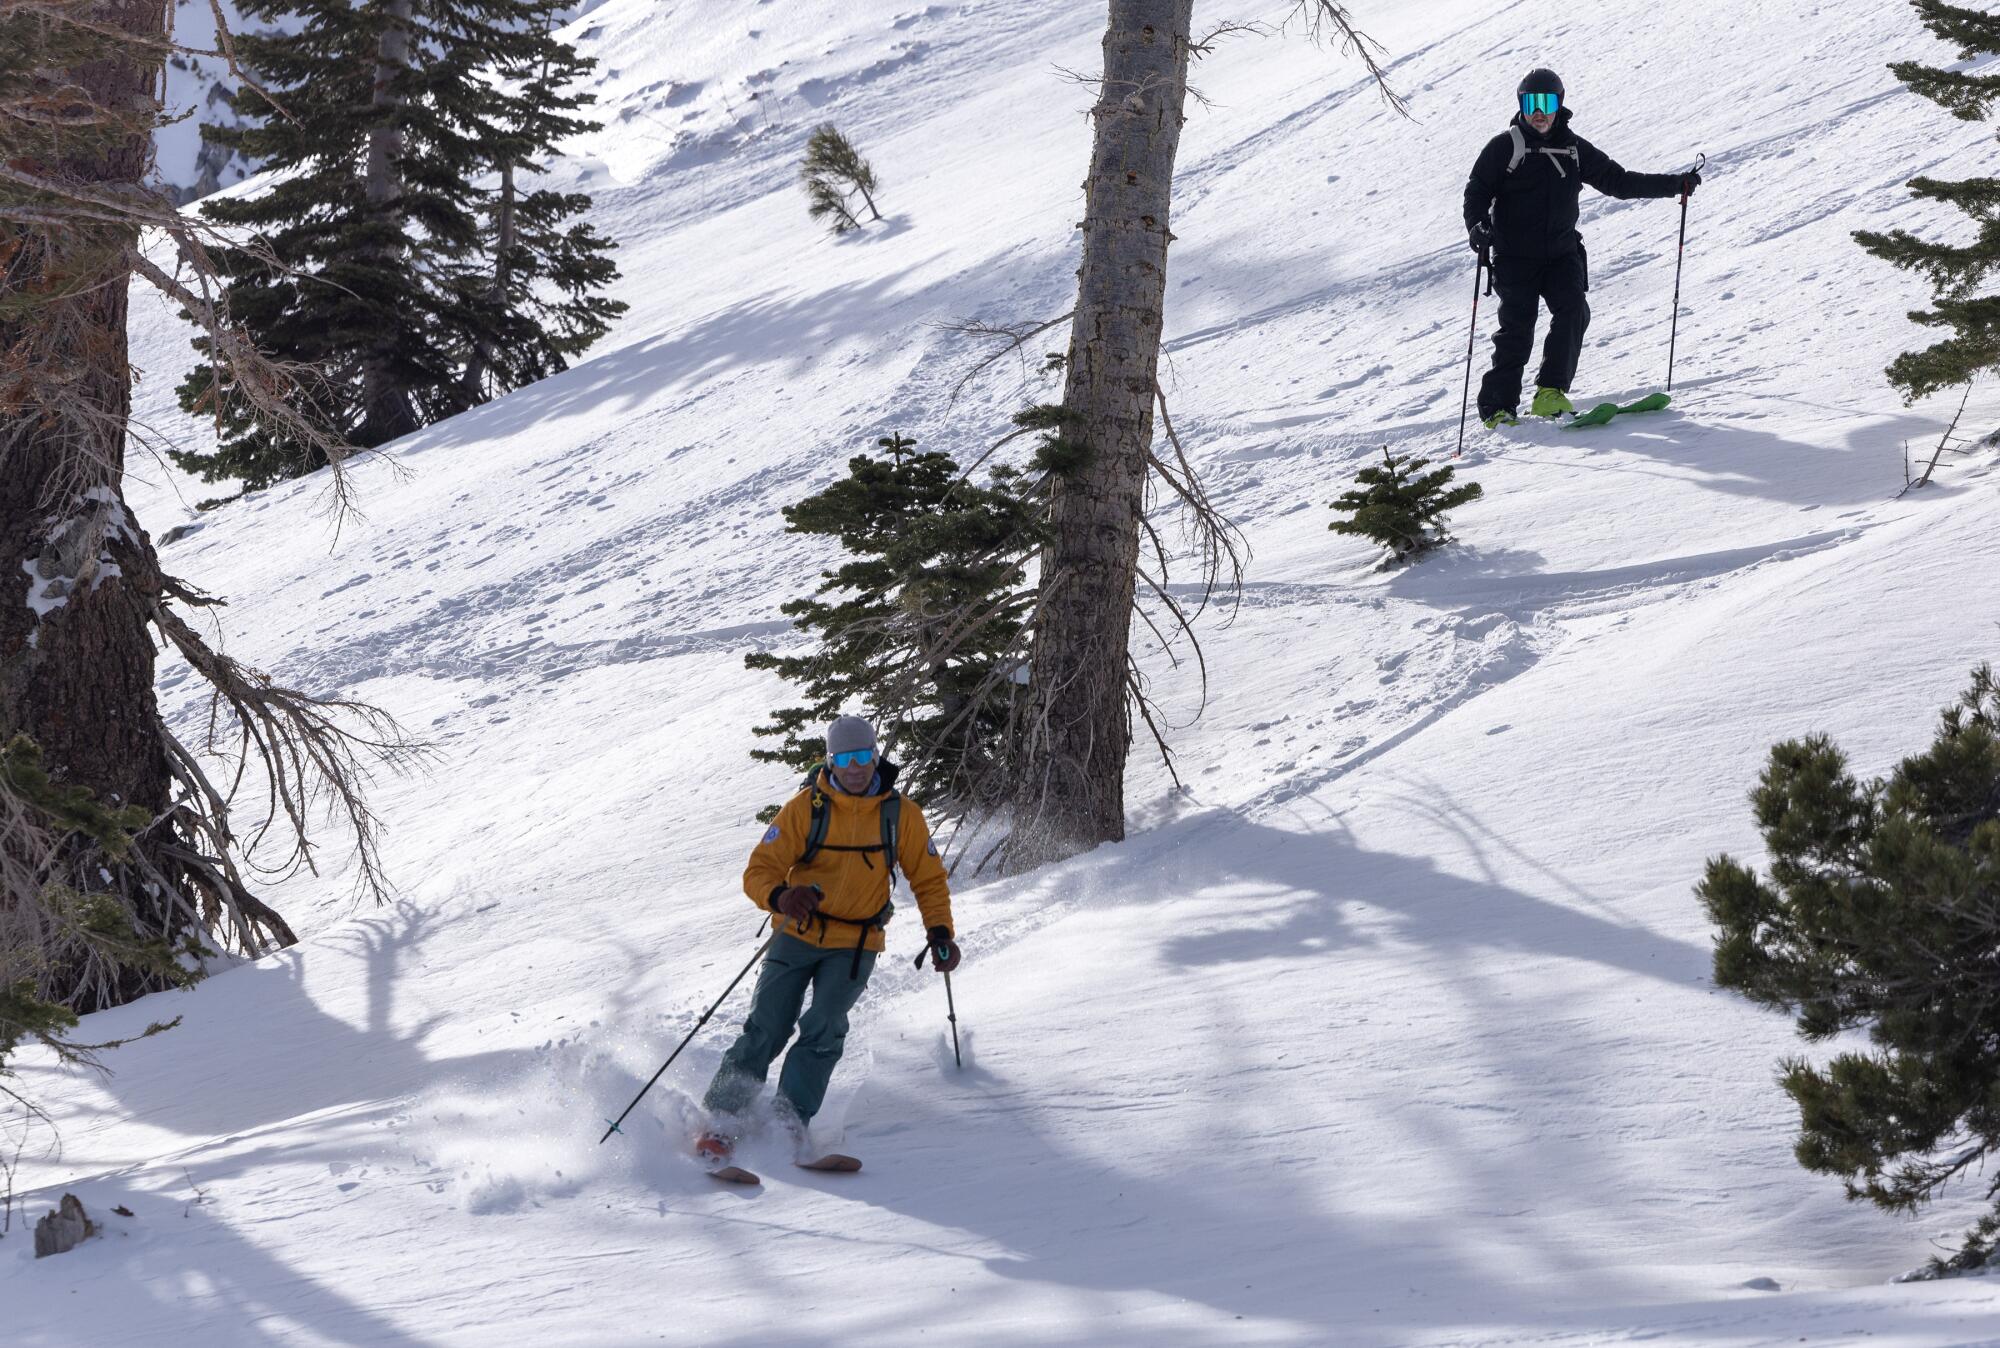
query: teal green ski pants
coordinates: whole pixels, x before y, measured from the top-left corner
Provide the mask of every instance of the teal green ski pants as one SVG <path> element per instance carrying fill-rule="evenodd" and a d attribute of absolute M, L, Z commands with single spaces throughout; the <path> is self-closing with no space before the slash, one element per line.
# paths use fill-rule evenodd
<path fill-rule="evenodd" d="M 797 1028 L 799 1038 L 785 1058 L 778 1089 L 802 1121 L 810 1121 L 822 1105 L 833 1070 L 843 1054 L 850 1013 L 871 976 L 877 955 L 863 951 L 855 977 L 855 951 L 851 948 L 820 949 L 788 934 L 779 934 L 762 964 L 745 1027 L 728 1052 L 703 1098 L 703 1107 L 711 1114 L 740 1114 L 758 1095 L 772 1063 Z M 809 987 L 811 1006 L 800 1016 Z"/>

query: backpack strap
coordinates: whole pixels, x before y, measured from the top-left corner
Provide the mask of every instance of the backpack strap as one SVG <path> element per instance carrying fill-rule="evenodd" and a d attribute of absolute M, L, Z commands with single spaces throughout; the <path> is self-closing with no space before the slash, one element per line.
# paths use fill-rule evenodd
<path fill-rule="evenodd" d="M 825 841 L 830 825 L 831 804 L 823 787 L 816 785 L 812 788 L 811 811 L 806 846 L 795 866 L 808 864 L 820 851 L 860 852 L 865 864 L 873 868 L 867 854 L 879 850 L 884 853 L 892 896 L 876 914 L 866 919 L 830 919 L 820 914 L 822 934 L 830 920 L 846 922 L 858 928 L 850 974 L 852 980 L 860 977 L 860 961 L 870 930 L 886 926 L 894 911 L 893 892 L 897 866 L 901 797 L 893 788 L 886 794 L 879 807 L 881 841 L 877 844 L 857 846 L 829 844 Z"/>
<path fill-rule="evenodd" d="M 1528 148 L 1524 132 L 1517 124 L 1510 124 L 1506 130 L 1512 144 L 1511 156 L 1506 172 L 1510 175 L 1515 172 L 1530 152 Z M 1562 160 L 1567 159 L 1580 170 L 1580 157 L 1576 146 L 1558 148 L 1546 146 L 1540 147 L 1534 152 L 1549 156 L 1559 176 L 1568 177 L 1562 166 Z"/>
<path fill-rule="evenodd" d="M 795 865 L 808 865 L 824 846 L 830 822 L 830 803 L 824 789 L 815 784 L 811 789 L 810 818 L 805 848 Z"/>
<path fill-rule="evenodd" d="M 897 868 L 901 796 L 892 788 L 880 804 L 880 824 L 882 844 L 892 892 Z"/>

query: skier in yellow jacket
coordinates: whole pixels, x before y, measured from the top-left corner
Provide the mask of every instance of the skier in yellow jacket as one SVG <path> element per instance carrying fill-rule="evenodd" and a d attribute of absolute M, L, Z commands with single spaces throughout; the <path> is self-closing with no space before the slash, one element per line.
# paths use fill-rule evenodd
<path fill-rule="evenodd" d="M 892 874 L 899 869 L 916 895 L 934 968 L 947 973 L 959 963 L 949 902 L 948 878 L 919 806 L 894 792 L 895 766 L 880 757 L 874 727 L 860 717 L 842 716 L 826 732 L 827 762 L 783 808 L 753 851 L 744 876 L 744 890 L 754 904 L 771 913 L 779 930 L 760 969 L 749 1016 L 703 1098 L 714 1125 L 698 1140 L 697 1151 L 714 1161 L 728 1157 L 734 1129 L 724 1116 L 740 1115 L 758 1095 L 772 1063 L 797 1028 L 799 1038 L 785 1058 L 778 1085 L 781 1103 L 804 1126 L 818 1111 L 843 1050 L 850 1016 L 885 945 L 884 928 L 892 913 Z"/>

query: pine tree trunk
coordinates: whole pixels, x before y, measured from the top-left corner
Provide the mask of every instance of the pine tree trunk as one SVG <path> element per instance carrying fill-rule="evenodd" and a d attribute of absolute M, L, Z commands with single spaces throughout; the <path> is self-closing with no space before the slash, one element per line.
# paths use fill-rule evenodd
<path fill-rule="evenodd" d="M 510 161 L 501 165 L 501 189 L 495 217 L 494 277 L 487 293 L 496 315 L 504 309 L 511 280 L 511 260 L 517 241 L 516 165 Z M 482 335 L 476 342 L 466 370 L 463 389 L 466 406 L 475 406 L 485 401 L 485 382 L 496 358 L 491 339 Z"/>
<path fill-rule="evenodd" d="M 1184 109 L 1193 0 L 1112 0 L 1086 203 L 1083 257 L 1067 369 L 1065 434 L 1088 447 L 1087 463 L 1055 479 L 1051 539 L 1041 559 L 1045 606 L 1035 637 L 1031 677 L 1035 713 L 1022 767 L 1010 867 L 1024 868 L 1124 837 L 1123 776 L 1132 736 L 1127 697 L 1127 655 L 1163 320 L 1172 179 Z"/>
<path fill-rule="evenodd" d="M 74 278 L 63 297 L 28 307 L 17 300 L 0 326 L 0 346 L 11 368 L 40 371 L 35 392 L 0 420 L 0 739 L 24 732 L 39 744 L 58 783 L 87 787 L 101 799 L 158 812 L 168 803 L 169 778 L 154 689 L 155 648 L 146 624 L 157 593 L 158 567 L 152 544 L 123 506 L 122 484 L 131 388 L 126 336 L 129 251 L 137 242 L 135 231 L 106 226 L 30 236 L 11 258 L 9 282 L 26 273 Z M 96 107 L 131 110 L 157 98 L 160 62 L 97 60 L 62 73 Z M 101 190 L 137 188 L 151 160 L 151 137 L 138 133 L 117 140 L 109 151 L 47 166 L 55 175 Z M 92 17 L 121 32 L 162 43 L 166 32 L 166 0 L 103 5 Z"/>
<path fill-rule="evenodd" d="M 378 112 L 378 121 L 369 133 L 365 193 L 378 234 L 375 246 L 386 252 L 404 247 L 403 185 L 401 163 L 404 139 L 398 112 L 405 100 L 397 84 L 409 67 L 412 0 L 378 0 L 388 20 L 379 39 L 371 104 Z M 393 353 L 383 348 L 370 354 L 363 362 L 363 425 L 355 441 L 364 446 L 380 445 L 420 428 L 408 390 L 398 385 L 393 368 Z"/>

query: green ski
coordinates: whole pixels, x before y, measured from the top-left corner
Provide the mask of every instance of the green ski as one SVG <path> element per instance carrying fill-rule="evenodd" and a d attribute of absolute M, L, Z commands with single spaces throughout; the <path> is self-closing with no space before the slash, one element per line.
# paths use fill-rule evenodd
<path fill-rule="evenodd" d="M 1566 430 L 1603 425 L 1613 420 L 1615 416 L 1624 413 L 1646 412 L 1664 410 L 1670 405 L 1670 396 L 1664 392 L 1656 392 L 1624 406 L 1613 403 L 1601 403 L 1564 424 Z"/>

